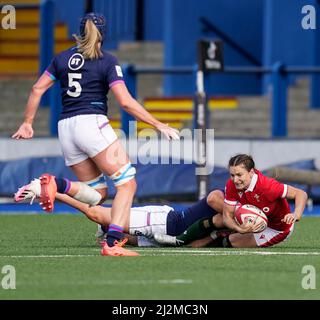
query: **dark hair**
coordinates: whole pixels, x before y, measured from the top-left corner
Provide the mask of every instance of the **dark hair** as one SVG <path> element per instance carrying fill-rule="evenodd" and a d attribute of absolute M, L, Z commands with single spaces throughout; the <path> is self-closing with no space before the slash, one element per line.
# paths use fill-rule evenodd
<path fill-rule="evenodd" d="M 229 161 L 229 168 L 232 166 L 238 166 L 242 164 L 246 169 L 249 173 L 250 170 L 255 168 L 255 164 L 253 159 L 250 155 L 244 154 L 239 154 L 237 155 L 232 157 Z"/>

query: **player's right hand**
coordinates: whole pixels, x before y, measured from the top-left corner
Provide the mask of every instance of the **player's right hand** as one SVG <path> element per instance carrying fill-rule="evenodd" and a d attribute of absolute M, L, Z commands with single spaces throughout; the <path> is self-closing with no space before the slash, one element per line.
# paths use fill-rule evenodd
<path fill-rule="evenodd" d="M 294 213 L 289 213 L 288 215 L 287 213 L 281 221 L 286 223 L 289 224 L 295 223 L 296 219 L 296 217 Z"/>
<path fill-rule="evenodd" d="M 263 225 L 264 227 L 264 223 L 265 223 L 263 220 L 258 223 L 254 223 L 253 230 L 254 233 L 259 231 L 260 230 Z"/>
<path fill-rule="evenodd" d="M 156 127 L 161 133 L 165 135 L 168 140 L 180 140 L 179 133 L 180 132 L 176 129 L 169 126 L 165 124 L 162 123 Z"/>
<path fill-rule="evenodd" d="M 12 135 L 12 138 L 15 139 L 31 139 L 33 136 L 33 129 L 31 124 L 24 122 L 19 128 L 17 132 Z"/>
<path fill-rule="evenodd" d="M 255 224 L 253 222 L 249 222 L 249 221 L 244 224 L 240 226 L 238 226 L 237 231 L 242 234 L 249 233 L 250 233 L 254 232 L 255 228 Z"/>

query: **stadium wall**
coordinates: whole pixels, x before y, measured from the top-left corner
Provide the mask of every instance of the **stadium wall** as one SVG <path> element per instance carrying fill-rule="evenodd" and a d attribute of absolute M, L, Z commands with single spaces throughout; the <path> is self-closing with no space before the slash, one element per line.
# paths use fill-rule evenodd
<path fill-rule="evenodd" d="M 111 0 L 95 0 L 93 3 L 93 10 L 104 14 L 107 20 L 107 41 L 104 42 L 104 49 L 116 49 L 119 41 L 135 41 L 136 33 L 136 0 L 119 0 L 115 1 Z M 58 22 L 66 23 L 68 27 L 68 34 L 71 39 L 73 33 L 79 34 L 79 25 L 80 19 L 86 11 L 85 1 L 61 0 L 53 0 L 55 5 L 55 21 Z"/>
<path fill-rule="evenodd" d="M 85 1 L 77 1 L 76 5 L 75 6 L 75 1 L 71 0 L 54 0 L 55 8 L 55 20 L 58 22 L 62 22 L 67 24 L 68 28 L 68 34 L 71 39 L 73 33 L 79 34 L 79 24 L 80 18 L 83 14 L 85 10 Z"/>
<path fill-rule="evenodd" d="M 217 166 L 226 167 L 230 157 L 238 153 L 247 153 L 253 156 L 259 169 L 264 170 L 275 166 L 302 160 L 310 159 L 314 159 L 316 168 L 320 171 L 320 140 L 304 139 L 287 139 L 283 140 L 261 139 L 210 139 L 208 143 L 208 161 L 210 166 Z M 7 161 L 30 157 L 53 156 L 62 156 L 59 141 L 55 138 L 49 138 L 15 141 L 16 140 L 2 138 L 0 141 L 0 161 Z M 152 140 L 141 139 L 138 144 L 136 149 L 134 144 L 127 145 L 127 150 L 133 163 L 141 156 L 145 158 L 144 155 L 148 151 L 151 158 L 158 156 L 164 158 L 171 155 L 174 158 L 179 158 L 183 156 L 184 159 L 190 162 L 195 159 L 196 155 L 194 151 L 196 149 L 194 143 L 191 139 L 184 139 L 184 153 L 181 147 L 175 147 L 171 148 L 169 143 L 165 140 L 163 145 L 160 145 L 158 140 L 150 139 Z M 121 141 L 126 144 L 125 140 Z"/>
<path fill-rule="evenodd" d="M 320 48 L 318 44 L 320 35 L 320 30 L 316 25 L 316 29 L 304 29 L 302 26 L 302 19 L 307 15 L 302 12 L 302 8 L 306 5 L 313 6 L 317 13 L 316 20 L 318 20 L 320 11 L 320 3 L 316 0 L 287 0 L 281 1 L 275 0 L 265 1 L 264 10 L 265 17 L 264 19 L 263 52 L 263 66 L 271 66 L 278 62 L 280 62 L 287 66 L 315 66 L 319 65 Z M 271 75 L 264 75 L 264 89 L 267 93 Z M 290 74 L 289 79 L 290 83 L 294 83 L 298 76 Z"/>
<path fill-rule="evenodd" d="M 164 13 L 166 17 L 166 22 L 164 26 L 165 60 L 165 66 L 194 65 L 197 60 L 196 44 L 199 38 L 209 38 L 214 39 L 221 38 L 212 32 L 205 32 L 199 18 L 204 18 L 214 25 L 218 28 L 236 43 L 248 52 L 257 60 L 261 62 L 262 56 L 263 14 L 263 1 L 247 0 L 236 1 L 230 0 L 218 0 L 214 1 L 206 0 L 202 0 L 200 6 L 198 0 L 190 0 L 187 7 L 184 0 L 164 0 L 165 9 Z M 261 84 L 260 79 L 257 75 L 233 76 L 214 75 L 209 77 L 207 89 L 208 94 L 260 94 L 261 90 Z M 195 81 L 192 76 L 170 76 L 165 77 L 165 95 L 185 95 L 192 94 L 195 90 L 194 83 Z M 252 61 L 249 61 L 229 45 L 225 43 L 224 48 L 224 54 L 225 64 L 229 66 L 245 66 L 252 65 Z"/>
<path fill-rule="evenodd" d="M 148 0 L 144 1 L 144 5 L 143 14 L 144 18 L 143 25 L 143 37 L 145 41 L 163 41 L 163 32 L 164 24 L 167 23 L 167 18 L 164 14 L 164 8 L 163 1 L 155 0 Z"/>
<path fill-rule="evenodd" d="M 301 11 L 304 5 L 311 5 L 319 9 L 319 2 L 316 0 L 286 0 L 282 1 L 274 0 L 269 1 L 265 1 L 265 14 L 264 37 L 264 44 L 263 57 L 264 65 L 269 66 L 274 64 L 275 62 L 280 61 L 287 65 L 291 65 L 308 66 L 313 65 L 313 41 L 316 34 L 314 30 L 304 30 L 301 23 L 304 16 Z"/>

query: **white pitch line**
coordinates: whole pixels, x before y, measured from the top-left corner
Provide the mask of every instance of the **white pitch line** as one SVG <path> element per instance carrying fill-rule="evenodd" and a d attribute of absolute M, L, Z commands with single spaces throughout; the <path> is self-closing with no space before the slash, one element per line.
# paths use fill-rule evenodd
<path fill-rule="evenodd" d="M 193 284 L 193 280 L 189 279 L 158 279 L 160 280 L 147 279 L 121 280 L 116 280 L 100 279 L 96 281 L 90 281 L 90 285 L 99 286 L 114 285 L 118 286 L 143 285 L 145 286 L 150 285 L 160 285 L 164 286 L 169 285 L 188 285 Z M 74 281 L 70 280 L 70 281 L 67 280 L 60 283 L 59 281 L 55 281 L 55 286 L 71 284 L 74 285 Z M 32 281 L 20 281 L 20 285 L 28 286 L 36 284 Z M 82 285 L 88 285 L 88 283 L 84 281 L 77 281 L 76 284 L 77 286 Z"/>
<path fill-rule="evenodd" d="M 198 249 L 192 250 L 180 250 L 152 249 L 139 249 L 136 251 L 140 252 L 144 256 L 181 255 L 186 255 L 209 256 L 232 256 L 239 255 L 237 256 L 256 255 L 284 255 L 307 256 L 316 256 L 320 255 L 320 252 L 292 252 L 270 251 L 236 251 L 232 250 L 228 251 L 227 250 L 223 251 L 199 250 Z M 100 256 L 98 252 L 95 254 L 79 254 L 71 255 L 73 254 L 59 255 L 10 255 L 0 256 L 0 260 L 2 258 L 64 258 L 91 257 L 95 257 Z"/>
<path fill-rule="evenodd" d="M 70 255 L 66 254 L 68 255 L 14 255 L 0 256 L 0 258 L 65 258 L 82 257 L 94 257 L 98 256 L 94 254 L 90 255 Z"/>
<path fill-rule="evenodd" d="M 119 281 L 115 280 L 108 280 L 103 282 L 108 285 L 125 285 L 123 284 L 130 285 L 148 285 L 152 284 L 169 285 L 173 284 L 177 285 L 192 284 L 194 280 L 188 279 L 171 279 L 151 280 L 147 280 L 141 279 L 143 280 L 123 280 Z"/>
<path fill-rule="evenodd" d="M 248 251 L 238 250 L 240 251 L 232 250 L 216 250 L 218 251 L 210 250 L 201 250 L 197 249 L 191 250 L 183 250 L 185 249 L 179 250 L 168 250 L 164 249 L 148 250 L 149 249 L 143 250 L 140 249 L 136 251 L 147 253 L 148 253 L 148 251 L 153 253 L 174 254 L 178 253 L 181 254 L 214 255 L 320 255 L 320 252 L 303 252 L 298 251 L 294 252 L 276 251 Z"/>

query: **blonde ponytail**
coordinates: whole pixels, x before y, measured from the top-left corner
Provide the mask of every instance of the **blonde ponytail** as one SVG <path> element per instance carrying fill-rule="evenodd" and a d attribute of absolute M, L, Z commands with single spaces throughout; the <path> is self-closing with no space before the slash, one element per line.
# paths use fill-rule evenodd
<path fill-rule="evenodd" d="M 82 54 L 85 59 L 89 59 L 91 60 L 100 58 L 103 55 L 100 47 L 102 46 L 100 44 L 102 40 L 102 37 L 99 31 L 95 25 L 91 20 L 87 20 L 85 26 L 85 32 L 83 37 L 75 35 L 75 33 L 73 36 L 77 42 L 78 52 Z"/>

